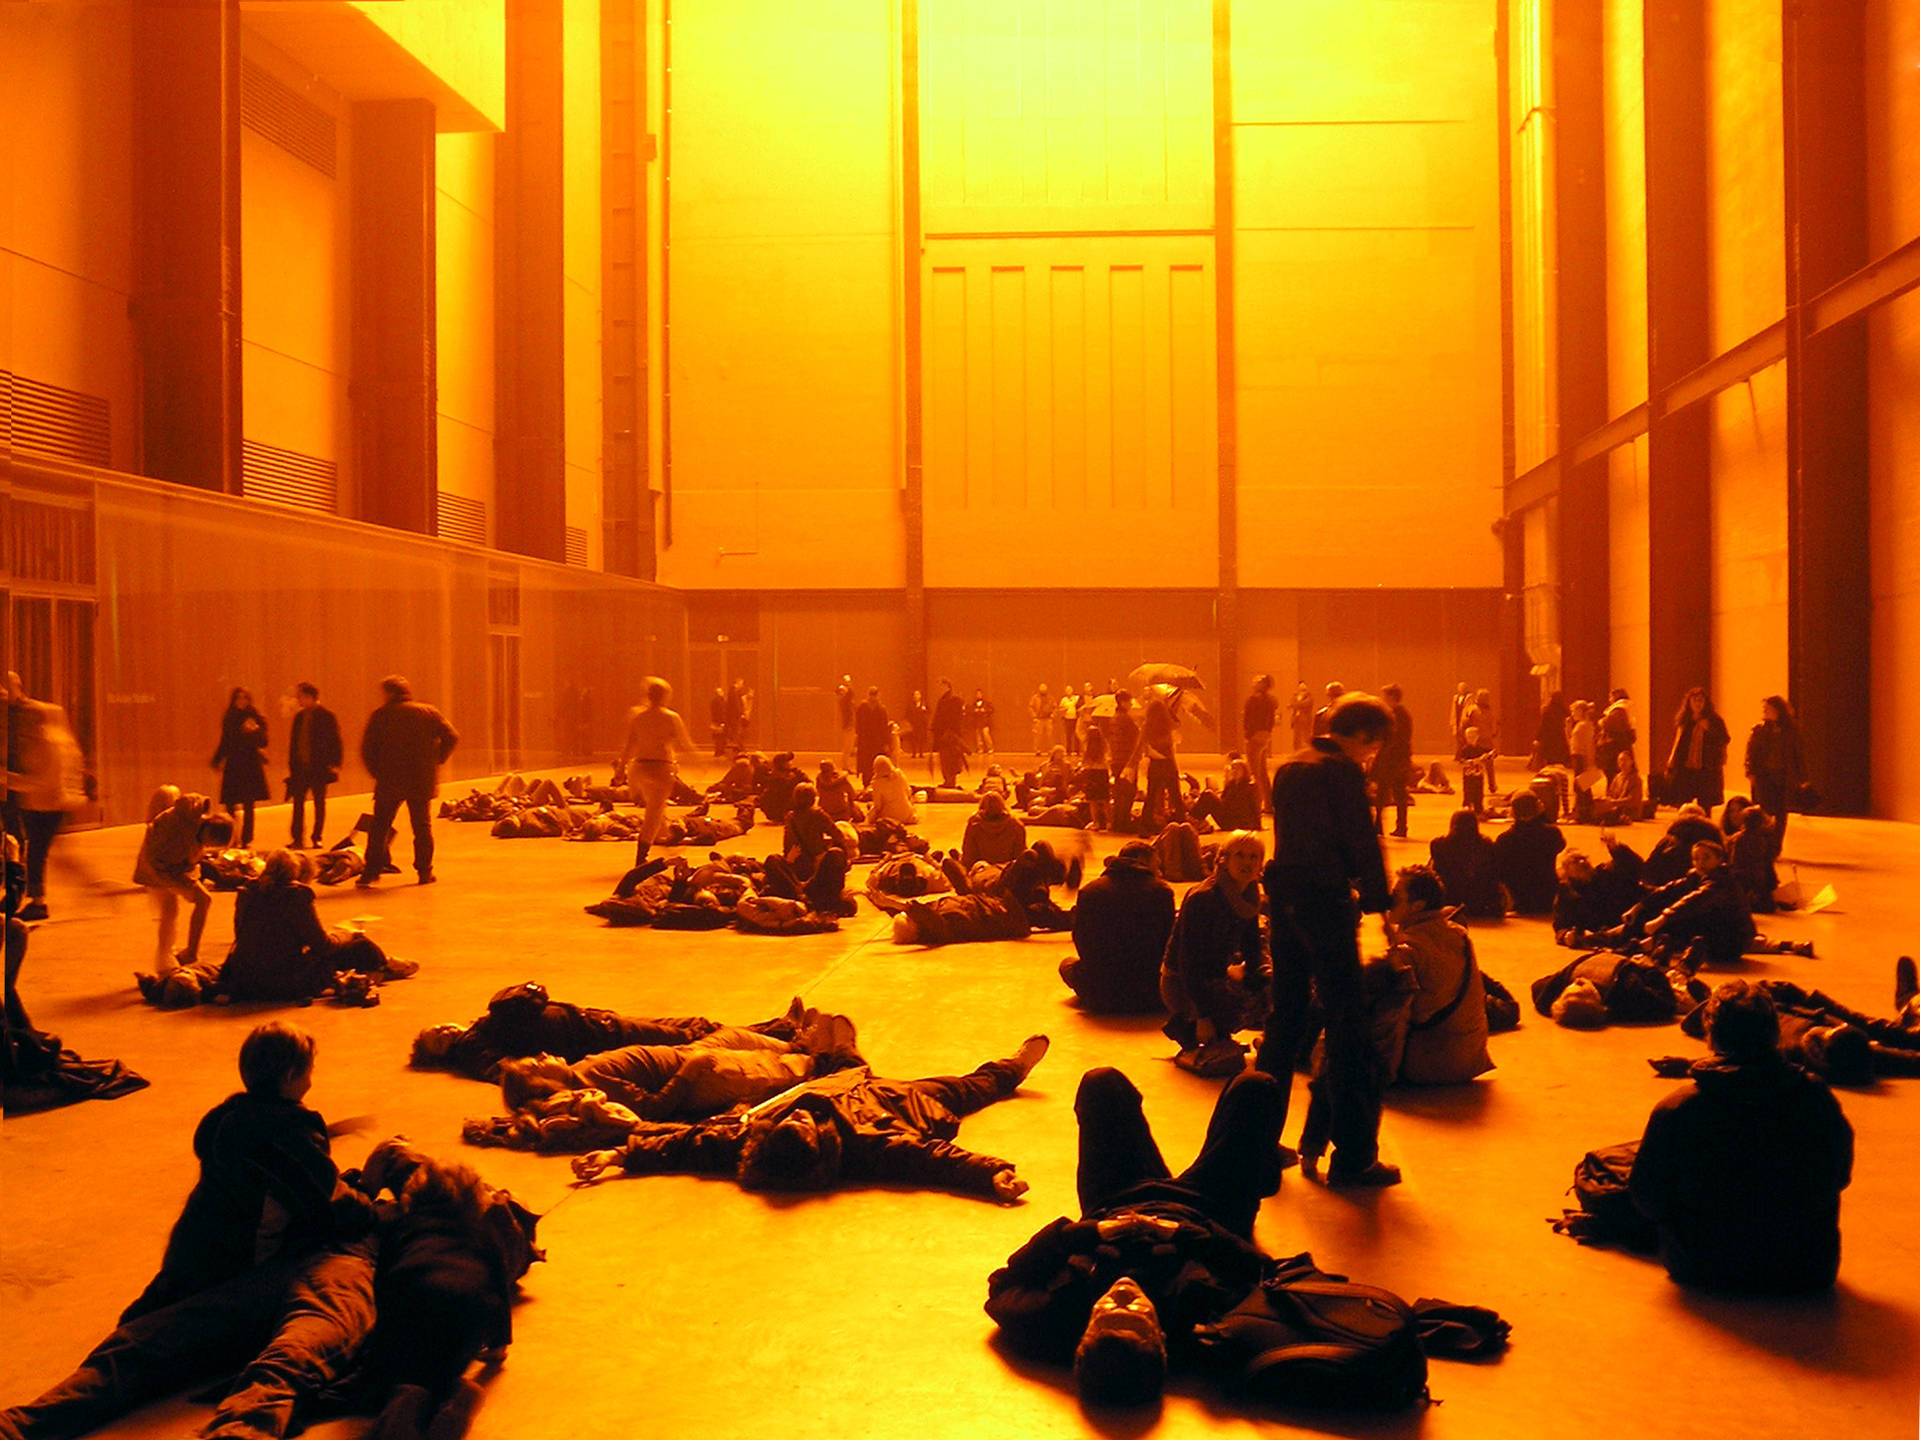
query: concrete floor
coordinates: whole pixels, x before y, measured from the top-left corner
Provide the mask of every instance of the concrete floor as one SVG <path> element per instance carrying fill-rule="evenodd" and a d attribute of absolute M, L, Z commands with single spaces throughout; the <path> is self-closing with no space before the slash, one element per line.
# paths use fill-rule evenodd
<path fill-rule="evenodd" d="M 1645 1260 L 1582 1248 L 1548 1229 L 1583 1150 L 1638 1134 L 1649 1108 L 1667 1089 L 1645 1058 L 1699 1050 L 1674 1028 L 1573 1033 L 1535 1017 L 1493 1043 L 1498 1070 L 1465 1088 L 1390 1094 L 1383 1153 L 1406 1167 L 1406 1184 L 1375 1195 L 1336 1194 L 1291 1174 L 1258 1221 L 1260 1243 L 1401 1292 L 1491 1305 L 1513 1322 L 1513 1349 L 1496 1364 L 1432 1366 L 1433 1408 L 1387 1419 L 1244 1415 L 1197 1386 L 1179 1386 L 1153 1414 L 1086 1415 L 1063 1374 L 1003 1358 L 982 1310 L 987 1273 L 1043 1222 L 1074 1209 L 1073 1087 L 1086 1067 L 1117 1064 L 1140 1085 L 1167 1158 L 1178 1167 L 1196 1146 L 1218 1087 L 1178 1071 L 1153 1023 L 1081 1016 L 1055 976 L 1066 936 L 928 952 L 891 946 L 885 919 L 866 907 L 837 934 L 789 939 L 611 929 L 581 913 L 625 868 L 626 846 L 492 840 L 482 825 L 439 824 L 441 884 L 322 891 L 324 918 L 367 917 L 383 944 L 423 966 L 372 1011 L 315 1006 L 293 1016 L 320 1039 L 313 1103 L 330 1118 L 370 1113 L 373 1129 L 336 1145 L 343 1166 L 395 1131 L 469 1162 L 541 1211 L 549 1260 L 529 1274 L 509 1362 L 490 1385 L 474 1436 L 535 1440 L 564 1436 L 883 1437 L 1284 1434 L 1579 1437 L 1612 1434 L 1875 1437 L 1913 1434 L 1920 1386 L 1920 1082 L 1842 1094 L 1860 1156 L 1843 1212 L 1845 1256 L 1836 1293 L 1810 1302 L 1737 1304 L 1686 1294 Z M 558 997 L 643 1014 L 701 1013 L 744 1022 L 780 1011 L 792 995 L 851 1014 L 877 1071 L 904 1077 L 966 1068 L 1044 1029 L 1054 1047 L 1021 1096 L 967 1121 L 961 1143 L 1015 1159 L 1033 1191 L 1012 1209 L 942 1194 L 871 1192 L 782 1201 L 691 1178 L 620 1180 L 575 1192 L 564 1161 L 462 1147 L 459 1120 L 496 1109 L 496 1091 L 405 1067 L 410 1037 L 425 1023 L 472 1018 L 501 985 L 539 979 Z M 63 838 L 52 885 L 53 921 L 37 926 L 21 987 L 36 1021 L 88 1057 L 121 1057 L 154 1083 L 130 1098 L 6 1120 L 0 1142 L 6 1224 L 0 1228 L 0 1400 L 26 1399 L 65 1373 L 148 1277 L 195 1171 L 188 1143 L 197 1116 L 236 1087 L 236 1047 L 259 1013 L 217 1008 L 166 1014 L 141 1005 L 130 979 L 153 945 L 146 898 L 126 885 L 138 836 L 127 828 Z M 1819 959 L 1754 960 L 1751 971 L 1807 980 L 1876 1013 L 1890 1010 L 1893 957 L 1916 950 L 1911 892 L 1920 875 L 1920 826 L 1796 818 L 1788 849 L 1807 880 L 1837 884 L 1843 903 L 1828 914 L 1769 921 L 1768 932 L 1817 942 Z M 1476 927 L 1482 966 L 1518 992 L 1561 961 L 1541 921 Z M 176 1400 L 122 1423 L 112 1435 L 188 1433 L 206 1411 Z M 1412 841 L 1392 844 L 1392 864 L 1421 858 L 1446 817 L 1447 797 L 1420 797 Z M 937 806 L 923 831 L 938 845 L 957 840 L 965 809 Z M 207 945 L 216 953 L 230 938 L 231 899 L 219 898 Z M 361 1434 L 364 1421 L 333 1421 L 311 1432 L 327 1440 Z M 261 812 L 263 841 L 285 834 L 285 808 Z M 767 827 L 727 848 L 772 849 Z M 1655 827 L 1628 830 L 1643 850 Z"/>

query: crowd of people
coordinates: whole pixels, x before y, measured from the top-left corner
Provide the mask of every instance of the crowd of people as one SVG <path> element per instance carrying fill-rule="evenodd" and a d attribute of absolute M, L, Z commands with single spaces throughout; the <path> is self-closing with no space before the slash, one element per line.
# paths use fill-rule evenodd
<path fill-rule="evenodd" d="M 1030 769 L 995 748 L 993 702 L 942 681 L 931 708 L 915 692 L 900 718 L 845 674 L 835 692 L 842 750 L 809 774 L 792 752 L 752 749 L 753 694 L 740 681 L 710 698 L 710 749 L 728 768 L 704 793 L 679 777 L 699 748 L 660 679 L 630 716 L 612 785 L 555 791 L 559 807 L 634 808 L 635 865 L 594 913 L 662 926 L 678 911 L 801 921 L 857 915 L 852 866 L 874 865 L 867 891 L 901 944 L 933 945 L 1071 932 L 1060 975 L 1085 1012 L 1160 1015 L 1181 1069 L 1227 1081 L 1198 1159 L 1176 1178 L 1159 1156 L 1133 1084 L 1113 1069 L 1089 1070 L 1078 1094 L 1082 1228 L 1040 1234 L 995 1274 L 988 1310 L 1008 1333 L 1075 1362 L 1088 1396 L 1137 1400 L 1165 1364 L 1167 1323 L 1215 1343 L 1276 1263 L 1249 1249 L 1257 1207 L 1295 1163 L 1333 1188 L 1390 1187 L 1402 1178 L 1379 1144 L 1386 1086 L 1465 1084 L 1495 1067 L 1488 1037 L 1519 1022 L 1513 995 L 1479 968 L 1467 922 L 1538 916 L 1583 957 L 1533 985 L 1535 1007 L 1572 1026 L 1597 1003 L 1610 1018 L 1647 1018 L 1644 970 L 1714 1052 L 1649 1119 L 1630 1186 L 1676 1281 L 1769 1292 L 1832 1284 L 1852 1133 L 1823 1081 L 1920 1072 L 1920 984 L 1905 961 L 1893 1021 L 1784 984 L 1703 986 L 1698 970 L 1734 967 L 1760 940 L 1752 917 L 1781 903 L 1774 863 L 1806 773 L 1790 704 L 1770 696 L 1745 748 L 1752 798 L 1724 794 L 1730 732 L 1702 688 L 1684 697 L 1652 794 L 1642 789 L 1629 703 L 1546 700 L 1519 788 L 1500 791 L 1499 727 L 1488 692 L 1457 686 L 1449 718 L 1461 802 L 1421 862 L 1389 867 L 1387 842 L 1409 838 L 1409 808 L 1447 778 L 1421 765 L 1405 694 L 1253 684 L 1240 713 L 1245 744 L 1204 780 L 1182 767 L 1182 725 L 1203 717 L 1197 677 L 1033 692 Z M 33 1403 L 0 1413 L 0 1440 L 80 1434 L 196 1375 L 230 1376 L 208 1436 L 281 1435 L 302 1406 L 350 1381 L 388 1440 L 458 1435 L 476 1399 L 466 1368 L 506 1344 L 514 1285 L 535 1258 L 534 1217 L 468 1169 L 389 1140 L 355 1173 L 336 1171 L 326 1122 L 301 1103 L 313 1079 L 313 1037 L 269 1021 L 240 1050 L 243 1089 L 204 1118 L 193 1137 L 201 1172 L 153 1280 L 74 1375 Z M 421 1031 L 411 1061 L 499 1084 L 505 1115 L 468 1122 L 468 1142 L 573 1154 L 576 1176 L 713 1173 L 755 1190 L 825 1190 L 847 1182 L 939 1188 L 1013 1204 L 1027 1191 L 1014 1162 L 957 1146 L 961 1119 L 1015 1093 L 1049 1049 L 1043 1034 L 963 1075 L 894 1081 L 866 1066 L 850 1020 L 805 1008 L 754 1025 L 624 1015 L 552 1000 L 532 984 L 498 994 L 476 1021 Z M 139 983 L 154 1004 L 358 998 L 414 971 L 366 936 L 324 927 L 310 886 L 344 752 L 338 722 L 303 683 L 288 740 L 289 845 L 241 862 L 231 952 L 205 961 L 210 852 L 250 851 L 268 773 L 269 725 L 239 687 L 221 721 L 218 799 L 166 785 L 155 794 L 135 869 L 161 913 L 154 967 Z M 392 874 L 392 825 L 407 807 L 419 882 L 435 882 L 432 798 L 457 732 L 394 675 L 360 742 L 374 795 L 356 881 Z M 45 918 L 45 853 L 74 792 L 63 721 L 10 679 L 9 826 L 25 839 L 8 877 L 8 1017 L 29 921 Z M 1146 1260 L 1064 1290 L 1048 1278 L 1084 1239 L 1102 1265 L 1133 1242 L 1174 1237 L 1208 1283 L 1200 1297 L 1170 1288 Z M 737 840 L 778 825 L 780 842 L 761 862 L 741 848 L 698 865 L 654 853 L 693 832 L 670 808 L 735 807 Z M 1645 858 L 1605 829 L 1599 864 L 1567 842 L 1562 823 L 1644 821 L 1664 802 L 1679 812 Z M 971 806 L 954 851 L 935 852 L 913 830 L 936 804 Z M 1310 1076 L 1297 1144 L 1284 1142 L 1294 1072 Z M 1101 832 L 1122 840 L 1083 886 L 1082 870 Z M 907 761 L 926 755 L 940 782 L 916 788 Z M 1791 1177 L 1757 1204 L 1752 1177 Z M 185 948 L 173 948 L 181 902 L 191 909 Z"/>

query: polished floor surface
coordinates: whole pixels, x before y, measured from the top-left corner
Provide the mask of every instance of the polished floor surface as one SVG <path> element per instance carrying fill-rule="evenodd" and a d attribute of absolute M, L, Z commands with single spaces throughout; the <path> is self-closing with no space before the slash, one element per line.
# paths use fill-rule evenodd
<path fill-rule="evenodd" d="M 313 1103 L 330 1118 L 368 1114 L 371 1128 L 336 1145 L 343 1166 L 391 1132 L 467 1161 L 541 1211 L 548 1259 L 527 1277 L 514 1346 L 473 1427 L 475 1437 L 897 1437 L 1185 1436 L 1314 1433 L 1490 1437 L 1914 1435 L 1920 1390 L 1920 1081 L 1842 1093 L 1859 1144 L 1855 1180 L 1843 1203 L 1844 1261 L 1835 1294 L 1808 1302 L 1738 1303 L 1683 1292 L 1645 1260 L 1579 1247 L 1548 1228 L 1584 1149 L 1635 1136 L 1668 1083 L 1652 1075 L 1646 1057 L 1700 1050 L 1673 1027 L 1576 1034 L 1534 1016 L 1492 1043 L 1499 1068 L 1468 1087 L 1390 1093 L 1382 1140 L 1407 1182 L 1380 1194 L 1335 1193 L 1292 1174 L 1261 1212 L 1256 1236 L 1272 1253 L 1312 1252 L 1321 1265 L 1401 1292 L 1490 1305 L 1513 1322 L 1512 1351 L 1491 1365 L 1433 1364 L 1431 1408 L 1388 1418 L 1249 1414 L 1186 1382 L 1152 1412 L 1085 1413 L 1064 1374 L 1002 1357 L 982 1308 L 987 1274 L 1039 1225 L 1073 1209 L 1073 1087 L 1086 1067 L 1116 1064 L 1139 1083 L 1163 1149 L 1177 1168 L 1197 1145 L 1217 1086 L 1178 1071 L 1152 1022 L 1092 1019 L 1073 1008 L 1055 973 L 1066 936 L 930 951 L 893 946 L 885 919 L 866 907 L 837 934 L 791 939 L 610 929 L 581 912 L 626 866 L 626 846 L 491 840 L 485 826 L 439 823 L 439 885 L 322 891 L 324 918 L 362 918 L 389 949 L 423 965 L 372 1011 L 315 1006 L 293 1014 L 320 1039 Z M 640 1014 L 700 1013 L 742 1022 L 779 1012 L 792 996 L 852 1015 L 876 1071 L 902 1077 L 964 1069 L 1045 1030 L 1054 1047 L 1020 1096 L 967 1121 L 961 1143 L 1015 1160 L 1033 1189 L 1015 1208 L 939 1194 L 876 1191 L 781 1201 L 695 1178 L 623 1179 L 574 1190 L 564 1160 L 464 1149 L 459 1120 L 496 1110 L 497 1094 L 476 1083 L 406 1069 L 409 1038 L 426 1023 L 472 1018 L 497 988 L 529 978 L 564 998 Z M 7 1120 L 0 1134 L 1 1401 L 25 1399 L 66 1372 L 148 1277 L 195 1170 L 188 1141 L 196 1118 L 236 1086 L 236 1046 L 260 1012 L 149 1010 L 131 984 L 154 944 L 148 901 L 127 884 L 138 832 L 124 829 L 64 837 L 56 854 L 51 921 L 36 927 L 21 987 L 36 1022 L 88 1057 L 119 1056 L 154 1082 L 133 1097 Z M 1863 1009 L 1890 1012 L 1894 956 L 1920 950 L 1920 826 L 1797 818 L 1787 848 L 1809 884 L 1834 883 L 1841 903 L 1823 914 L 1769 920 L 1768 933 L 1815 940 L 1819 957 L 1753 959 L 1750 971 L 1814 982 Z M 1475 927 L 1482 966 L 1517 990 L 1562 962 L 1541 921 Z M 189 1434 L 207 1412 L 177 1399 L 120 1424 L 115 1436 Z M 1420 797 L 1413 841 L 1393 843 L 1392 863 L 1420 859 L 1446 816 L 1446 797 Z M 965 809 L 938 806 L 923 829 L 938 845 L 957 840 Z M 231 897 L 219 897 L 207 944 L 215 954 L 231 936 Z M 262 812 L 262 842 L 284 835 L 285 808 Z M 325 1440 L 362 1433 L 354 1419 L 315 1427 Z M 772 849 L 765 827 L 725 848 Z M 1655 828 L 1627 831 L 1645 849 Z"/>

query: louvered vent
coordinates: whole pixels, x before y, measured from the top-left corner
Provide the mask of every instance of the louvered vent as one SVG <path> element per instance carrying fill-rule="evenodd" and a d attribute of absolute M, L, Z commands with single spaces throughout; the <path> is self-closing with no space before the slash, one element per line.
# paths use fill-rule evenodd
<path fill-rule="evenodd" d="M 337 509 L 338 474 L 335 462 L 252 441 L 243 441 L 243 495 L 247 498 L 308 510 L 332 513 Z"/>
<path fill-rule="evenodd" d="M 241 123 L 331 179 L 336 176 L 336 119 L 330 112 L 306 98 L 257 63 L 242 60 Z"/>
<path fill-rule="evenodd" d="M 486 507 L 484 503 L 441 490 L 437 492 L 437 512 L 436 535 L 440 538 L 481 546 L 487 545 Z"/>
<path fill-rule="evenodd" d="M 565 563 L 585 568 L 589 563 L 588 536 L 584 528 L 565 527 L 564 548 Z"/>
<path fill-rule="evenodd" d="M 0 369 L 0 448 L 16 447 L 103 468 L 110 464 L 110 421 L 108 400 L 37 381 Z"/>
<path fill-rule="evenodd" d="M 83 505 L 41 504 L 15 494 L 0 504 L 0 531 L 5 537 L 0 553 L 5 569 L 15 583 L 90 584 L 95 580 L 93 518 L 91 510 Z"/>

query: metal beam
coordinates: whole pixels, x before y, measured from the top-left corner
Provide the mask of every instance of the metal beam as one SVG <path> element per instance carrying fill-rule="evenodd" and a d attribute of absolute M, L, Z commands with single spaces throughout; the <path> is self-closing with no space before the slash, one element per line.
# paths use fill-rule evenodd
<path fill-rule="evenodd" d="M 901 155 L 902 437 L 902 507 L 904 534 L 906 629 L 905 689 L 931 693 L 927 672 L 928 641 L 925 575 L 923 279 L 919 12 L 920 0 L 903 0 L 901 69 L 902 139 Z"/>
<path fill-rule="evenodd" d="M 644 0 L 600 0 L 602 271 L 602 497 L 604 569 L 614 573 L 652 580 L 656 572 L 652 506 L 646 483 L 647 385 L 645 318 L 646 187 L 642 145 L 645 97 Z"/>
<path fill-rule="evenodd" d="M 1829 330 L 1897 297 L 1920 285 L 1920 237 L 1916 237 L 1889 254 L 1863 267 L 1806 302 L 1808 332 L 1816 334 Z"/>
<path fill-rule="evenodd" d="M 1217 591 L 1215 617 L 1221 700 L 1219 720 L 1222 747 L 1229 748 L 1239 737 L 1240 710 L 1232 703 L 1239 685 L 1240 600 L 1235 282 L 1235 183 L 1232 72 L 1232 0 L 1213 0 L 1212 37 L 1214 288 L 1216 371 Z"/>

